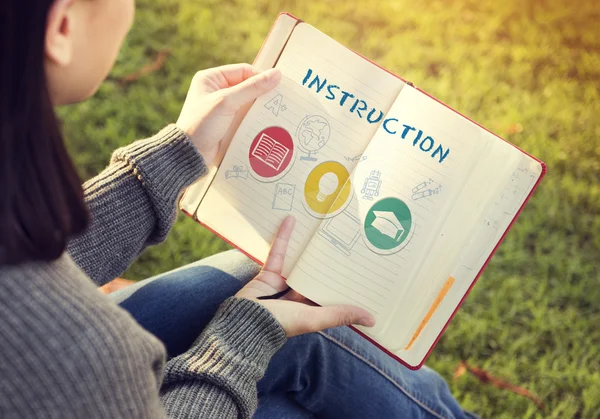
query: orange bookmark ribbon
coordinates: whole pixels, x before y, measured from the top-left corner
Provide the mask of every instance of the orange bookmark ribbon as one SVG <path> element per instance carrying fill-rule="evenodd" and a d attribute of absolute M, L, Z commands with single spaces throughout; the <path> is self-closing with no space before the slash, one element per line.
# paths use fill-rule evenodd
<path fill-rule="evenodd" d="M 454 284 L 455 280 L 452 276 L 449 276 L 444 285 L 438 294 L 427 313 L 425 317 L 422 321 L 408 344 L 405 349 L 406 350 L 410 349 L 418 337 L 433 315 L 447 294 L 452 285 Z"/>

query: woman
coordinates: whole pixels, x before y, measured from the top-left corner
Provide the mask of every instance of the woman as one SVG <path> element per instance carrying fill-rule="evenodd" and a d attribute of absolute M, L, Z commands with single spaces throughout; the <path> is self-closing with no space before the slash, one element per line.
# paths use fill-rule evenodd
<path fill-rule="evenodd" d="M 177 197 L 184 187 L 205 173 L 235 112 L 242 106 L 276 86 L 281 76 L 275 69 L 261 73 L 249 65 L 231 65 L 197 73 L 178 120 L 153 137 L 115 151 L 107 169 L 82 187 L 65 150 L 53 106 L 81 101 L 93 94 L 112 66 L 133 18 L 134 0 L 5 0 L 0 26 L 2 41 L 0 119 L 0 418 L 131 418 L 256 417 L 465 417 L 440 376 L 428 369 L 410 372 L 343 327 L 317 333 L 305 334 L 344 324 L 373 325 L 373 319 L 365 310 L 348 306 L 320 308 L 304 304 L 301 296 L 291 293 L 280 299 L 263 299 L 286 289 L 280 274 L 294 219 L 285 219 L 262 270 L 237 252 L 228 252 L 135 285 L 109 299 L 98 292 L 93 282 L 103 284 L 122 273 L 144 247 L 164 240 L 174 220 Z M 166 361 L 165 345 L 171 358 Z"/>

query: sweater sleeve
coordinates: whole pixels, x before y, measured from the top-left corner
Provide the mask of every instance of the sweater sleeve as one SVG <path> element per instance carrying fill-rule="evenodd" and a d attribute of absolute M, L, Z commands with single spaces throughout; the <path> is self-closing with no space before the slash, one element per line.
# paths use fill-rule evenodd
<path fill-rule="evenodd" d="M 69 242 L 68 251 L 73 259 L 97 284 L 101 285 L 117 277 L 126 269 L 145 247 L 160 242 L 165 239 L 175 219 L 176 213 L 176 202 L 182 190 L 207 171 L 202 158 L 183 131 L 171 124 L 153 137 L 135 142 L 114 152 L 109 166 L 99 175 L 84 184 L 85 199 L 90 212 L 90 223 L 86 232 Z"/>
<path fill-rule="evenodd" d="M 285 333 L 280 325 L 267 309 L 254 301 L 232 297 L 222 304 L 214 318 L 188 352 L 172 359 L 167 363 L 161 393 L 161 400 L 170 418 L 250 418 L 257 407 L 257 383 L 263 376 L 270 360 L 286 341 Z"/>

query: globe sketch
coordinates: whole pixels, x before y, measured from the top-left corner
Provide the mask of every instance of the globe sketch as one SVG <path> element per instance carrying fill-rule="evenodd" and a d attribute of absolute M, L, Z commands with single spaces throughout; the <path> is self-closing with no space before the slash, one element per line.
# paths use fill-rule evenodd
<path fill-rule="evenodd" d="M 296 133 L 299 145 L 299 148 L 309 154 L 306 156 L 301 156 L 300 159 L 305 160 L 316 161 L 316 158 L 312 156 L 319 150 L 324 147 L 330 137 L 331 131 L 330 125 L 324 117 L 317 115 L 310 115 L 303 119 L 298 126 Z"/>

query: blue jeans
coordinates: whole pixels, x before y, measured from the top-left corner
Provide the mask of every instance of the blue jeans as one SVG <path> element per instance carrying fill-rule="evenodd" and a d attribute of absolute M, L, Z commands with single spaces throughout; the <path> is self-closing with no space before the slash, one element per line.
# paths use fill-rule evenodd
<path fill-rule="evenodd" d="M 347 327 L 340 327 L 321 332 L 291 338 L 272 359 L 264 377 L 258 384 L 259 404 L 255 418 L 310 418 L 314 417 L 345 418 L 461 418 L 474 416 L 462 410 L 451 394 L 445 381 L 434 371 L 426 367 L 416 371 L 409 370 L 376 348 Z M 214 315 L 221 302 L 238 291 L 244 284 L 256 275 L 260 267 L 236 250 L 225 252 L 141 282 L 112 294 L 112 298 L 133 315 L 141 325 L 164 342 L 169 356 L 173 357 L 187 350 Z"/>

